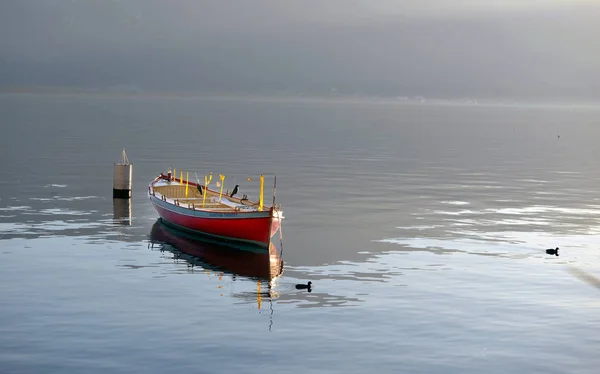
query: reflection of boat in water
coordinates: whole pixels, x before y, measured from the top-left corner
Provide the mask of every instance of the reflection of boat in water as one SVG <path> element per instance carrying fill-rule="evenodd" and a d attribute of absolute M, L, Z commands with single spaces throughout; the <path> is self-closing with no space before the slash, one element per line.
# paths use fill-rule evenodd
<path fill-rule="evenodd" d="M 164 249 L 177 254 L 182 253 L 191 257 L 186 259 L 190 264 L 208 269 L 219 270 L 236 275 L 271 280 L 281 275 L 283 271 L 283 262 L 275 245 L 271 242 L 267 249 L 241 243 L 223 242 L 210 238 L 197 235 L 179 230 L 170 226 L 159 218 L 153 226 L 150 235 L 150 242 L 161 245 Z"/>

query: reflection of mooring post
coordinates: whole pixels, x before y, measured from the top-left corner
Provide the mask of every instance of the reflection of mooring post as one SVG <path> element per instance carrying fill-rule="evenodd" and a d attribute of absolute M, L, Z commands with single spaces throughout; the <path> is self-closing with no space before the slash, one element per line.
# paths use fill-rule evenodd
<path fill-rule="evenodd" d="M 131 207 L 131 203 L 132 205 L 131 199 L 113 198 L 113 213 L 115 222 L 121 225 L 131 225 L 132 212 Z"/>
<path fill-rule="evenodd" d="M 122 158 L 120 163 L 115 163 L 114 166 L 113 194 L 113 198 L 123 198 L 127 199 L 131 198 L 132 184 L 132 169 L 133 165 L 129 161 L 126 154 L 125 149 L 123 149 L 122 154 Z"/>

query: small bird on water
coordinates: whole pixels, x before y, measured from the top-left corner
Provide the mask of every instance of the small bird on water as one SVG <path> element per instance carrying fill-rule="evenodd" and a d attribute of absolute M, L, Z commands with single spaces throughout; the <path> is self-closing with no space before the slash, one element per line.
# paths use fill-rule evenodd
<path fill-rule="evenodd" d="M 294 287 L 297 289 L 307 289 L 310 293 L 312 289 L 312 282 L 310 281 L 309 280 L 307 284 L 298 284 Z"/>
<path fill-rule="evenodd" d="M 556 249 L 546 249 L 546 252 L 547 254 L 559 256 L 559 247 L 554 248 Z"/>

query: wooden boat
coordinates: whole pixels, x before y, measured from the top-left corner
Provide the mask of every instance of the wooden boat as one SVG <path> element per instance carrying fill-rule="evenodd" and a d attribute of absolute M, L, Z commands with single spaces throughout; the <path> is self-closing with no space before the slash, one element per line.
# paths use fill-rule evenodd
<path fill-rule="evenodd" d="M 162 173 L 151 182 L 148 188 L 148 196 L 159 215 L 166 223 L 179 229 L 224 240 L 244 242 L 264 248 L 268 248 L 272 237 L 279 230 L 283 216 L 279 206 L 275 206 L 276 177 L 274 177 L 273 198 L 273 203 L 270 207 L 263 203 L 264 175 L 260 175 L 260 192 L 259 201 L 250 201 L 245 195 L 238 197 L 223 192 L 223 184 L 224 176 L 220 174 L 221 180 L 221 187 L 219 191 L 207 188 L 212 177 L 205 176 L 203 185 L 173 176 L 169 170 L 166 176 Z"/>
<path fill-rule="evenodd" d="M 264 279 L 270 281 L 280 276 L 283 271 L 283 263 L 275 245 L 271 241 L 268 248 L 259 248 L 253 245 L 247 245 L 241 242 L 225 242 L 205 236 L 199 236 L 173 228 L 159 218 L 152 227 L 150 235 L 150 243 L 161 245 L 161 250 L 167 250 L 186 260 L 189 264 L 211 270 L 220 271 L 241 276 Z"/>

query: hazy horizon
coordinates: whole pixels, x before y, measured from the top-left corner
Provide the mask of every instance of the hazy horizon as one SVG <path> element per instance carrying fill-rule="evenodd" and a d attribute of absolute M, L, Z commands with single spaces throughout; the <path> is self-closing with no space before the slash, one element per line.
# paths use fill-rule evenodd
<path fill-rule="evenodd" d="M 320 2 L 314 0 L 281 2 L 261 0 L 224 3 L 209 1 L 170 1 L 149 0 L 111 1 L 42 0 L 20 1 L 8 0 L 0 3 L 0 87 L 51 86 L 90 89 L 125 89 L 134 91 L 303 94 L 330 93 L 391 96 L 453 98 L 467 97 L 486 98 L 599 100 L 600 96 L 600 47 L 594 37 L 600 34 L 600 2 L 547 0 L 529 1 L 385 1 L 355 2 L 336 0 Z"/>

